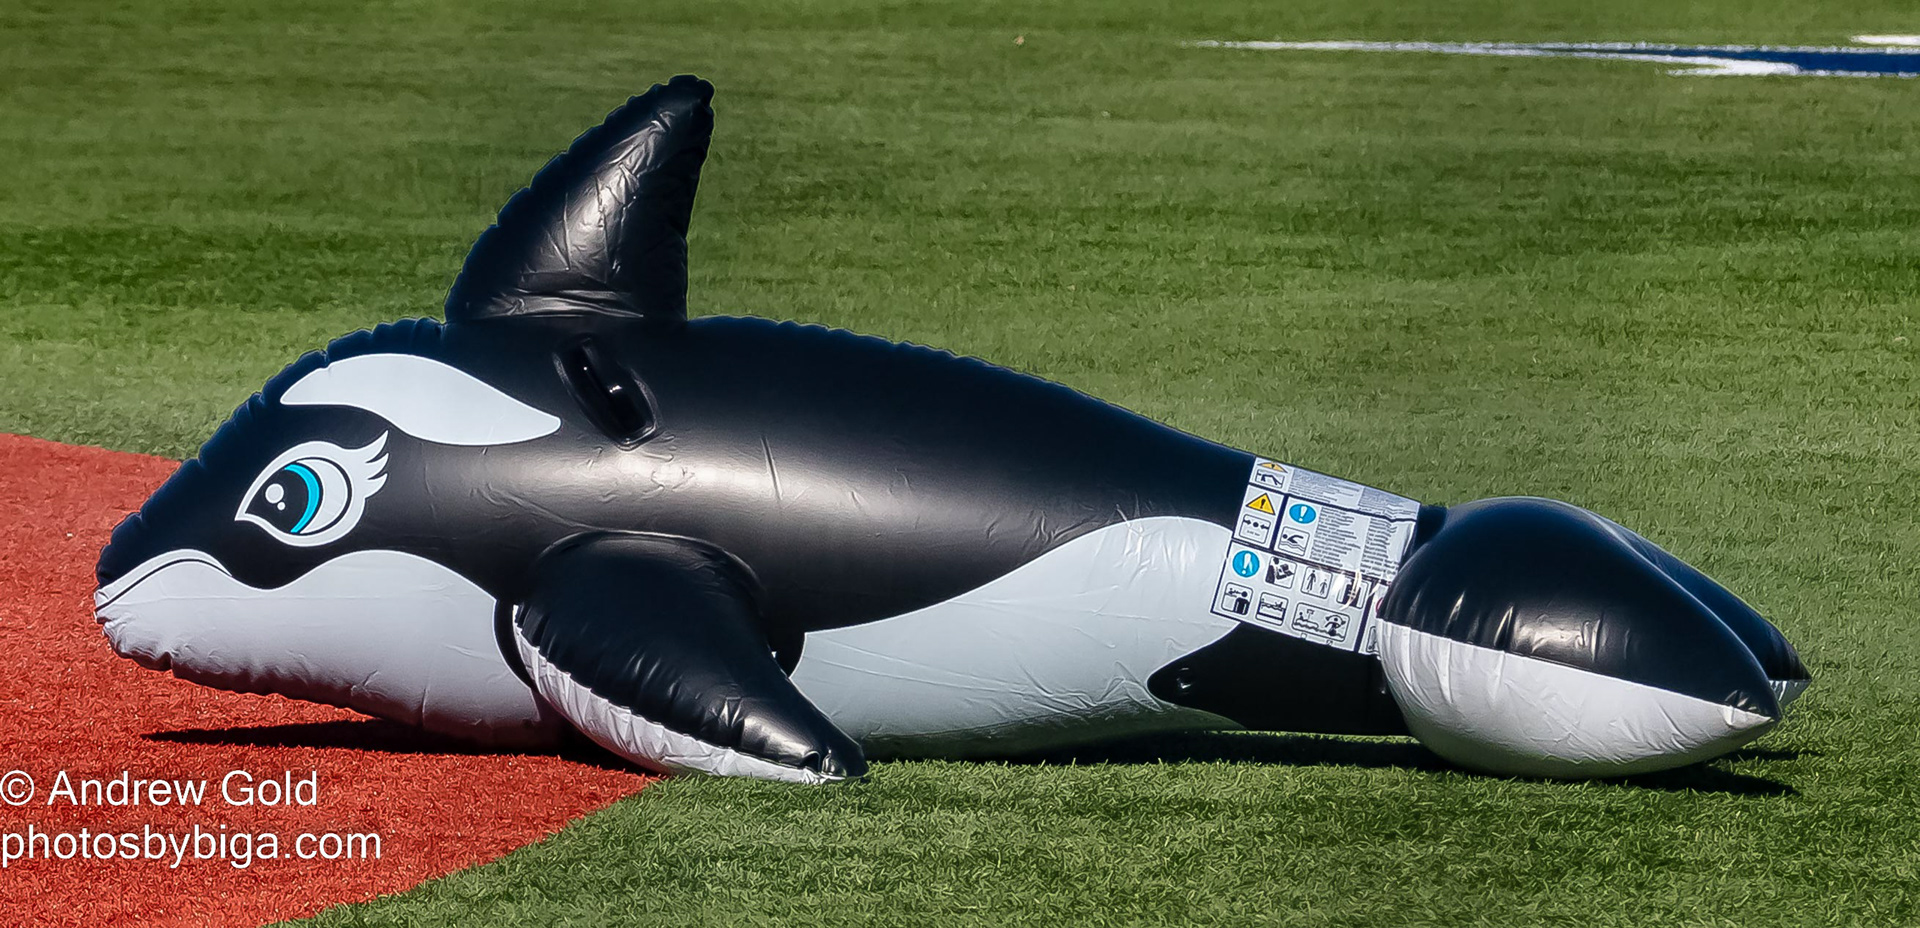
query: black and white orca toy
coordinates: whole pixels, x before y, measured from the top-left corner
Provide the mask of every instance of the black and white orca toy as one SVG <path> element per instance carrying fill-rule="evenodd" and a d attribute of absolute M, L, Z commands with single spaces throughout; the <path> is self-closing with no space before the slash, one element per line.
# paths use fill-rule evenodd
<path fill-rule="evenodd" d="M 312 699 L 505 747 L 550 743 L 569 726 L 644 767 L 817 782 L 861 777 L 868 756 L 986 756 L 1158 730 L 1227 728 L 1416 736 L 1441 755 L 1480 771 L 1549 776 L 1615 775 L 1677 766 L 1722 754 L 1769 729 L 1809 674 L 1772 625 L 1712 581 L 1623 527 L 1568 504 L 1524 497 L 1435 507 L 1206 441 L 1052 383 L 938 350 L 746 316 L 686 319 L 686 230 L 712 127 L 711 86 L 684 76 L 631 100 L 543 169 L 475 245 L 438 321 L 408 320 L 345 336 L 273 377 L 115 533 L 99 560 L 96 614 L 117 654 L 210 686 Z"/>

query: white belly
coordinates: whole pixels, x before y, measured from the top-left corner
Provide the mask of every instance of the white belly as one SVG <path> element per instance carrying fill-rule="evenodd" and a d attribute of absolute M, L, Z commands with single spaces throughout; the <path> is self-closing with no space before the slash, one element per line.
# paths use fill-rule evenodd
<path fill-rule="evenodd" d="M 1080 537 L 977 589 L 924 609 L 872 623 L 810 634 L 792 680 L 827 716 L 876 756 L 997 754 L 1156 730 L 1236 727 L 1224 718 L 1160 701 L 1148 691 L 1147 678 L 1161 667 L 1224 636 L 1236 623 L 1212 614 L 1209 607 L 1231 536 L 1227 528 L 1194 519 L 1163 517 L 1116 524 Z"/>

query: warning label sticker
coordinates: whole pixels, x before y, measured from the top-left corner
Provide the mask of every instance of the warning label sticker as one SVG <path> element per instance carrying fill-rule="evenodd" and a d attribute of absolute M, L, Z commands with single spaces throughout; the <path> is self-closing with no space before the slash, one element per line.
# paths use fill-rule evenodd
<path fill-rule="evenodd" d="M 1419 502 L 1331 476 L 1264 459 L 1256 459 L 1247 480 L 1231 546 L 1221 568 L 1212 609 L 1219 615 L 1344 650 L 1372 652 L 1378 608 L 1411 543 L 1420 506 Z"/>

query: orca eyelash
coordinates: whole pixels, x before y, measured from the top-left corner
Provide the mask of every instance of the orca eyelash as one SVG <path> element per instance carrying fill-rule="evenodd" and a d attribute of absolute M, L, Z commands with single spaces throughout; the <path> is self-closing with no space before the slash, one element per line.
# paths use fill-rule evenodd
<path fill-rule="evenodd" d="M 349 449 L 320 439 L 293 446 L 275 458 L 250 485 L 235 513 L 235 520 L 255 524 L 283 543 L 302 547 L 324 545 L 341 539 L 355 527 L 364 512 L 366 501 L 384 486 L 387 457 L 383 452 L 387 432 L 364 447 Z"/>

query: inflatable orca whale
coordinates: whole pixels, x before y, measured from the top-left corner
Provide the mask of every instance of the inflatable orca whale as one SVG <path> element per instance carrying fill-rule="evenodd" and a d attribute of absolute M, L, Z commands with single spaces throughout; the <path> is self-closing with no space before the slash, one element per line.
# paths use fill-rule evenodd
<path fill-rule="evenodd" d="M 1729 750 L 1771 727 L 1809 675 L 1780 633 L 1726 590 L 1635 534 L 1567 503 L 1500 498 L 1442 509 L 1202 440 L 1056 384 L 943 352 L 828 329 L 740 317 L 686 318 L 686 230 L 712 127 L 711 86 L 684 76 L 633 99 L 544 168 L 477 242 L 445 305 L 446 324 L 413 319 L 346 336 L 277 374 L 113 534 L 98 563 L 97 617 L 118 654 L 206 685 L 317 700 L 501 746 L 548 743 L 571 727 L 644 767 L 818 782 L 861 777 L 868 754 L 977 757 L 1155 730 L 1228 728 L 1416 736 L 1443 756 L 1481 771 L 1554 776 L 1615 775 L 1685 764 Z"/>

